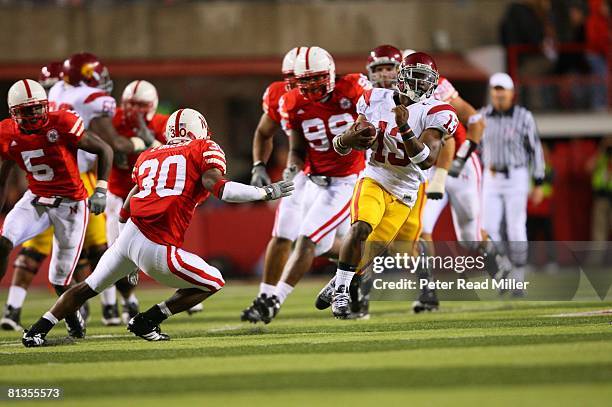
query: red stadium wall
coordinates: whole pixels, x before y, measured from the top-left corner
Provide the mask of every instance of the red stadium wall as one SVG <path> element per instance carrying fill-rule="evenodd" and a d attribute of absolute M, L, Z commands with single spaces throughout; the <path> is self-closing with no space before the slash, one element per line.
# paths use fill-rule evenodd
<path fill-rule="evenodd" d="M 186 236 L 185 247 L 207 259 L 225 259 L 234 266 L 235 274 L 247 276 L 253 274 L 255 266 L 262 256 L 269 238 L 274 218 L 274 207 L 265 204 L 239 205 L 208 206 L 197 211 Z M 571 140 L 557 143 L 553 150 L 552 165 L 555 171 L 552 211 L 555 240 L 589 240 L 592 196 L 590 184 L 590 175 L 586 171 L 586 160 L 596 152 L 596 142 L 591 140 Z M 446 208 L 434 232 L 434 238 L 438 240 L 455 240 L 450 217 L 450 211 Z M 36 284 L 45 286 L 48 261 L 35 279 Z M 9 267 L 9 271 L 2 281 L 0 286 L 9 287 L 13 267 Z"/>

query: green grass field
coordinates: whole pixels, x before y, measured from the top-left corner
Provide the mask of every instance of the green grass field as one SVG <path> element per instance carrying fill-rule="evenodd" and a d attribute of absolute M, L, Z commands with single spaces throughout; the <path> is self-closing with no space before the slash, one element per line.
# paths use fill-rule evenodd
<path fill-rule="evenodd" d="M 149 343 L 134 337 L 122 327 L 106 328 L 99 321 L 100 312 L 97 299 L 91 304 L 94 315 L 88 329 L 89 338 L 74 344 L 33 349 L 22 348 L 18 334 L 0 331 L 0 386 L 59 386 L 64 388 L 63 405 L 85 406 L 184 405 L 328 405 L 333 406 L 356 405 L 472 405 L 475 401 L 491 405 L 538 406 L 583 406 L 610 405 L 612 398 L 612 316 L 554 317 L 550 315 L 612 308 L 611 302 L 446 302 L 440 312 L 414 316 L 408 312 L 409 304 L 401 302 L 376 302 L 372 304 L 372 318 L 367 321 L 336 321 L 328 313 L 315 310 L 312 301 L 322 282 L 305 282 L 290 297 L 276 320 L 266 326 L 254 326 L 239 322 L 240 310 L 250 303 L 256 291 L 255 287 L 229 283 L 229 287 L 205 303 L 205 311 L 194 316 L 178 315 L 165 322 L 162 327 L 172 336 L 171 342 Z M 26 325 L 31 324 L 54 300 L 48 292 L 40 291 L 28 296 L 23 318 Z M 138 293 L 143 309 L 171 294 L 171 289 L 142 289 Z M 66 335 L 63 324 L 50 333 L 50 339 Z M 16 405 L 40 405 L 45 403 L 20 401 Z"/>

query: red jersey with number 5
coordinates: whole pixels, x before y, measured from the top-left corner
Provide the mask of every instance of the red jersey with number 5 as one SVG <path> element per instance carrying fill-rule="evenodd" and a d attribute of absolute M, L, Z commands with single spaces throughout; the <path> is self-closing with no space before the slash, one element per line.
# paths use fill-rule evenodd
<path fill-rule="evenodd" d="M 209 196 L 209 192 L 204 188 L 201 178 L 203 173 L 213 168 L 219 169 L 223 175 L 226 171 L 225 154 L 214 141 L 198 139 L 174 144 L 168 144 L 151 149 L 141 153 L 133 170 L 132 180 L 137 184 L 139 192 L 132 196 L 130 203 L 131 219 L 143 234 L 150 240 L 158 244 L 182 247 L 184 234 L 193 216 L 196 206 Z"/>
<path fill-rule="evenodd" d="M 337 79 L 334 90 L 329 100 L 323 103 L 312 102 L 302 96 L 299 89 L 294 89 L 281 97 L 280 105 L 283 128 L 287 131 L 296 130 L 302 133 L 307 143 L 307 152 L 311 174 L 341 177 L 359 173 L 364 167 L 364 152 L 355 150 L 344 156 L 337 154 L 333 148 L 332 141 L 335 136 L 341 134 L 351 126 L 357 117 L 356 106 L 360 96 L 372 86 L 362 74 L 349 74 Z"/>
<path fill-rule="evenodd" d="M 35 195 L 45 197 L 62 197 L 74 200 L 82 200 L 87 198 L 87 192 L 80 177 L 77 162 L 78 143 L 84 134 L 84 126 L 83 121 L 76 113 L 68 111 L 49 112 L 47 124 L 36 132 L 30 133 L 24 133 L 12 119 L 6 119 L 0 122 L 0 154 L 2 158 L 14 161 L 26 172 L 29 188 Z"/>
<path fill-rule="evenodd" d="M 135 164 L 139 154 L 130 154 L 127 158 L 127 168 L 121 168 L 114 163 L 109 178 L 109 191 L 116 196 L 126 199 L 134 184 L 131 179 L 131 173 L 132 169 Z M 165 143 L 164 133 L 168 115 L 156 113 L 153 117 L 151 121 L 147 123 L 147 127 L 154 133 L 156 139 L 161 143 Z M 128 138 L 136 136 L 135 129 L 128 125 L 124 119 L 124 113 L 122 108 L 118 108 L 112 121 L 115 128 L 120 136 Z"/>

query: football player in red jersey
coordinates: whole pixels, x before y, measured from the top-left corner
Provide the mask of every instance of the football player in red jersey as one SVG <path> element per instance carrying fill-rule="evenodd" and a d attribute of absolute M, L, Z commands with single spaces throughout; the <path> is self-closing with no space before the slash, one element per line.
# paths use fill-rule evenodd
<path fill-rule="evenodd" d="M 292 243 L 296 239 L 300 224 L 301 193 L 306 180 L 305 174 L 301 172 L 293 180 L 296 188 L 291 196 L 281 200 L 277 206 L 272 236 L 268 243 L 265 254 L 264 267 L 258 294 L 252 304 L 241 312 L 241 320 L 255 322 L 260 321 L 260 316 L 257 310 L 257 305 L 273 295 L 278 282 L 291 251 Z M 297 86 L 294 74 L 294 65 L 297 55 L 305 51 L 307 47 L 297 47 L 290 50 L 285 56 L 282 62 L 282 69 L 283 81 L 276 81 L 269 85 L 263 96 L 263 113 L 255 133 L 253 144 L 253 164 L 251 185 L 259 186 L 268 185 L 271 181 L 266 171 L 266 165 L 272 153 L 274 135 L 281 127 L 281 118 L 279 106 L 281 96 Z"/>
<path fill-rule="evenodd" d="M 134 168 L 133 179 L 136 185 L 130 193 L 123 208 L 122 220 L 125 224 L 117 240 L 104 255 L 91 275 L 83 282 L 71 288 L 57 301 L 55 305 L 24 334 L 22 341 L 26 347 L 42 346 L 48 333 L 57 322 L 78 308 L 84 302 L 129 273 L 136 266 L 158 281 L 178 289 L 171 298 L 132 318 L 127 328 L 136 335 L 150 341 L 168 340 L 169 336 L 161 332 L 159 324 L 172 315 L 184 311 L 201 302 L 222 288 L 225 283 L 219 270 L 208 264 L 198 256 L 181 249 L 185 232 L 193 216 L 196 206 L 212 193 L 218 198 L 228 202 L 245 202 L 277 199 L 290 195 L 294 184 L 288 180 L 261 187 L 256 187 L 226 180 L 224 176 L 226 169 L 225 155 L 219 146 L 210 139 L 206 119 L 193 109 L 181 109 L 171 115 L 166 127 L 167 144 L 149 150 L 140 155 Z"/>
<path fill-rule="evenodd" d="M 158 95 L 155 86 L 146 80 L 135 80 L 128 84 L 122 94 L 121 105 L 116 111 L 112 121 L 114 127 L 119 135 L 128 139 L 132 137 L 155 138 L 153 145 L 160 145 L 165 142 L 164 133 L 168 115 L 157 113 Z M 109 245 L 112 245 L 119 235 L 119 214 L 124 202 L 134 185 L 130 175 L 140 153 L 132 153 L 124 157 L 126 162 L 119 163 L 115 160 L 110 176 L 106 212 L 106 234 Z M 128 283 L 125 278 L 116 283 L 122 294 L 122 319 L 125 324 L 139 312 L 138 300 L 133 292 L 135 286 Z M 141 136 L 143 132 L 151 133 L 145 137 Z"/>
<path fill-rule="evenodd" d="M 81 251 L 90 210 L 96 214 L 103 212 L 106 204 L 107 181 L 111 166 L 113 154 L 111 149 L 95 135 L 86 133 L 82 119 L 74 113 L 66 111 L 49 112 L 46 92 L 39 83 L 25 78 L 15 83 L 8 91 L 8 104 L 11 117 L 0 122 L 0 155 L 3 159 L 0 182 L 0 210 L 4 202 L 7 174 L 15 163 L 26 172 L 29 188 L 7 216 L 0 234 L 0 280 L 6 272 L 8 257 L 12 248 L 37 235 L 50 226 L 54 226 L 54 241 L 48 279 L 60 295 L 70 282 Z M 99 180 L 90 199 L 79 175 L 77 156 L 78 148 L 97 155 Z M 67 324 L 71 336 L 82 337 L 86 331 L 77 312 L 70 315 Z"/>
<path fill-rule="evenodd" d="M 268 324 L 276 314 L 287 297 L 312 264 L 313 258 L 330 251 L 339 229 L 348 228 L 349 205 L 353 188 L 359 173 L 365 167 L 364 152 L 356 150 L 345 156 L 337 154 L 332 147 L 332 138 L 352 126 L 356 117 L 356 103 L 365 90 L 372 86 L 362 74 L 350 74 L 336 78 L 334 61 L 327 51 L 319 47 L 308 47 L 297 56 L 294 68 L 297 88 L 283 95 L 280 103 L 283 126 L 290 139 L 290 151 L 288 165 L 283 174 L 284 179 L 292 179 L 304 169 L 308 178 L 304 187 L 301 203 L 300 224 L 295 247 L 284 268 L 282 277 L 272 295 L 256 306 L 262 321 Z"/>

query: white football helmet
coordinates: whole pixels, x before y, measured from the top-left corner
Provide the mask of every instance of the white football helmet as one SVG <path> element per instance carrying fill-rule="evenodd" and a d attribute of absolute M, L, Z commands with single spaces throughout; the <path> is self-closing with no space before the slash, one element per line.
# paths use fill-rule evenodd
<path fill-rule="evenodd" d="M 294 73 L 298 83 L 298 87 L 305 98 L 314 101 L 319 101 L 333 91 L 335 86 L 335 64 L 333 59 L 327 51 L 319 47 L 308 47 L 297 55 L 294 67 Z"/>
<path fill-rule="evenodd" d="M 295 61 L 297 57 L 307 47 L 295 47 L 285 54 L 284 58 L 283 58 L 281 70 L 283 75 L 283 78 L 286 84 L 287 91 L 293 89 L 296 85 L 294 74 L 294 69 Z"/>
<path fill-rule="evenodd" d="M 47 95 L 42 85 L 36 81 L 29 79 L 23 79 L 13 84 L 10 88 L 8 92 L 7 102 L 12 119 L 22 128 L 29 131 L 35 130 L 41 128 L 46 124 L 48 117 L 48 104 Z"/>
<path fill-rule="evenodd" d="M 166 142 L 170 143 L 174 141 L 187 141 L 197 139 L 209 139 L 209 129 L 206 121 L 203 115 L 194 109 L 185 108 L 175 112 L 169 117 L 166 125 L 165 134 Z"/>
<path fill-rule="evenodd" d="M 139 113 L 143 114 L 147 122 L 152 120 L 157 108 L 159 100 L 157 91 L 154 85 L 145 80 L 135 80 L 127 85 L 123 92 L 121 101 L 122 107 L 126 113 L 126 116 Z"/>

